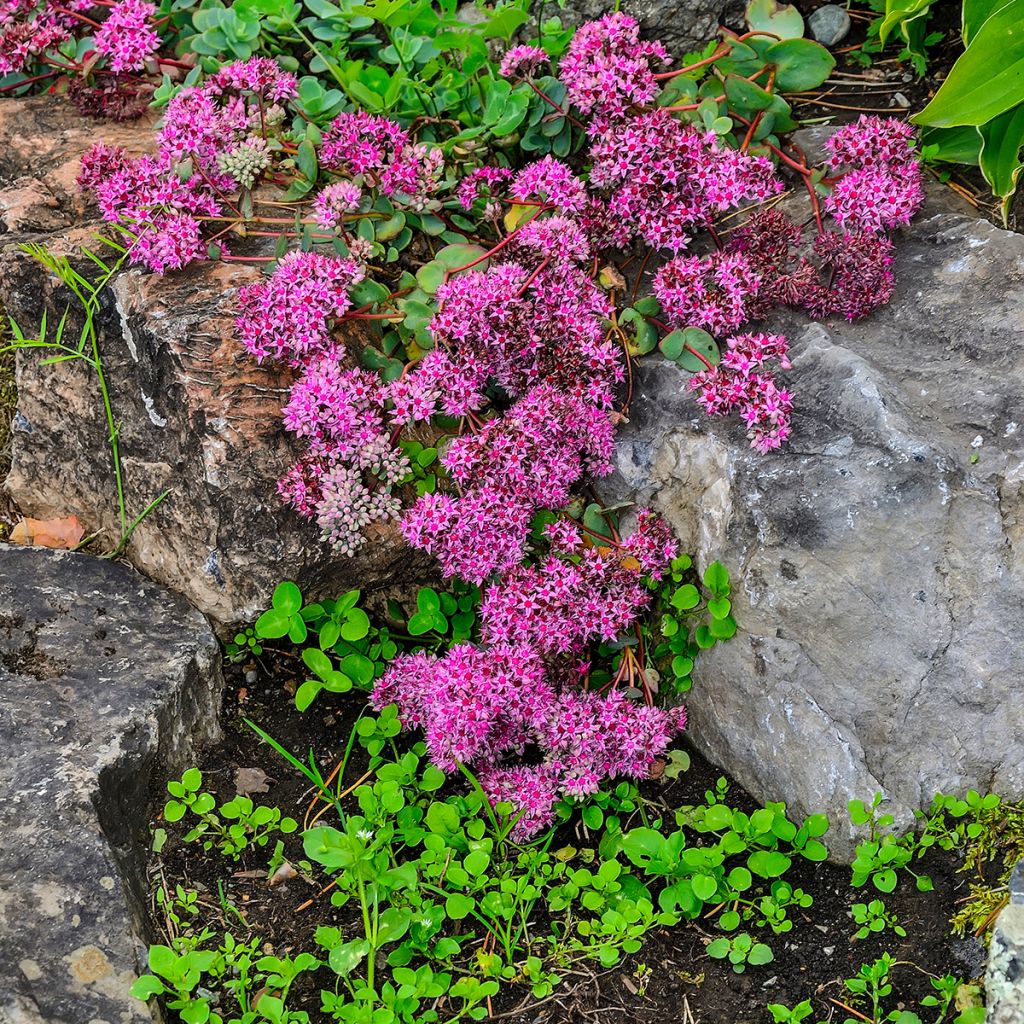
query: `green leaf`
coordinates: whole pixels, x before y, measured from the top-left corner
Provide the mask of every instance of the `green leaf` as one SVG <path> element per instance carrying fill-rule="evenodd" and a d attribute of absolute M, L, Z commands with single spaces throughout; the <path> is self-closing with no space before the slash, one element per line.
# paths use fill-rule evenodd
<path fill-rule="evenodd" d="M 130 995 L 135 998 L 145 1001 L 156 995 L 164 993 L 165 989 L 163 983 L 159 979 L 152 975 L 142 975 L 132 985 L 130 989 Z"/>
<path fill-rule="evenodd" d="M 911 118 L 914 123 L 939 127 L 962 125 L 982 125 L 1024 101 L 1024 0 L 1012 0 L 989 17 L 973 37 L 968 47 L 955 63 L 937 93 L 923 111 Z"/>
<path fill-rule="evenodd" d="M 377 935 L 377 948 L 386 943 L 398 941 L 405 935 L 411 922 L 412 912 L 409 907 L 389 907 L 382 912 L 379 917 Z"/>
<path fill-rule="evenodd" d="M 170 800 L 165 804 L 164 811 L 164 817 L 167 822 L 174 823 L 181 820 L 184 816 L 187 809 L 186 805 L 176 800 Z"/>
<path fill-rule="evenodd" d="M 684 339 L 683 332 L 679 330 L 674 330 L 665 336 L 659 344 L 659 349 L 666 358 L 672 361 L 676 361 L 683 353 Z"/>
<path fill-rule="evenodd" d="M 895 871 L 891 869 L 886 869 L 876 872 L 872 876 L 872 882 L 879 891 L 886 893 L 890 893 L 894 891 L 897 883 L 897 876 Z"/>
<path fill-rule="evenodd" d="M 748 963 L 755 966 L 766 964 L 770 962 L 774 959 L 774 955 L 770 947 L 763 943 L 755 943 L 747 957 Z"/>
<path fill-rule="evenodd" d="M 801 38 L 804 33 L 804 21 L 798 10 L 792 4 L 780 4 L 775 0 L 751 0 L 746 9 L 746 21 L 751 31 L 766 32 L 786 39 Z"/>
<path fill-rule="evenodd" d="M 454 920 L 462 920 L 472 911 L 475 905 L 475 900 L 470 896 L 460 893 L 453 893 L 447 897 L 445 905 L 445 910 L 448 917 Z"/>
<path fill-rule="evenodd" d="M 1000 200 L 1004 226 L 1008 223 L 1009 208 L 1017 188 L 1019 179 L 1024 167 L 1019 156 L 1024 145 L 1024 104 L 1009 110 L 977 129 L 981 142 L 979 157 L 979 167 L 994 196 Z"/>
<path fill-rule="evenodd" d="M 707 607 L 712 616 L 716 619 L 723 619 L 727 617 L 731 610 L 731 601 L 727 598 L 723 597 L 721 598 L 713 598 L 707 602 Z"/>
<path fill-rule="evenodd" d="M 878 32 L 880 41 L 884 46 L 895 28 L 906 42 L 910 41 L 909 26 L 915 21 L 926 16 L 930 13 L 934 0 L 886 0 L 885 13 L 879 24 Z"/>
<path fill-rule="evenodd" d="M 694 585 L 690 584 L 685 584 L 674 591 L 670 600 L 672 605 L 680 611 L 685 611 L 696 607 L 700 600 L 700 593 Z"/>
<path fill-rule="evenodd" d="M 764 878 L 779 877 L 787 871 L 791 863 L 790 858 L 777 851 L 759 850 L 748 856 L 747 865 L 752 873 Z"/>
<path fill-rule="evenodd" d="M 370 628 L 370 622 L 366 612 L 359 608 L 353 608 L 348 613 L 347 619 L 343 624 L 340 631 L 342 639 L 351 642 L 361 640 L 368 635 Z"/>
<path fill-rule="evenodd" d="M 827 79 L 835 66 L 835 59 L 829 51 L 818 43 L 805 39 L 785 39 L 770 46 L 766 52 L 766 59 L 776 67 L 776 88 L 782 92 L 799 92 L 817 88 Z"/>
<path fill-rule="evenodd" d="M 463 860 L 463 865 L 466 871 L 473 877 L 479 877 L 487 868 L 490 862 L 490 856 L 485 850 L 476 850 L 469 853 Z"/>
<path fill-rule="evenodd" d="M 962 11 L 962 26 L 961 33 L 965 48 L 987 19 L 996 11 L 1004 6 L 1009 0 L 963 0 Z"/>
<path fill-rule="evenodd" d="M 714 896 L 718 888 L 717 880 L 711 876 L 702 874 L 696 874 L 691 877 L 691 885 L 696 896 L 704 902 L 710 901 Z"/>
<path fill-rule="evenodd" d="M 272 608 L 261 614 L 254 625 L 255 633 L 261 638 L 276 639 L 284 636 L 289 632 L 291 621 L 291 615 L 274 608 Z"/>
<path fill-rule="evenodd" d="M 272 607 L 288 615 L 298 614 L 302 606 L 302 595 L 300 590 L 294 582 L 284 581 L 275 588 L 272 599 Z"/>
<path fill-rule="evenodd" d="M 707 370 L 709 364 L 713 366 L 718 364 L 720 357 L 718 346 L 710 334 L 698 328 L 689 327 L 682 332 L 684 346 L 682 351 L 676 360 L 678 366 L 691 373 L 695 373 Z"/>
<path fill-rule="evenodd" d="M 303 712 L 310 706 L 322 688 L 322 683 L 318 680 L 305 680 L 297 689 L 295 695 L 295 706 L 298 711 Z"/>
<path fill-rule="evenodd" d="M 326 676 L 333 669 L 333 665 L 330 659 L 319 649 L 310 647 L 303 650 L 301 656 L 303 661 L 310 670 L 322 678 Z"/>
<path fill-rule="evenodd" d="M 358 939 L 340 945 L 331 950 L 328 959 L 329 966 L 337 975 L 346 976 L 352 972 L 366 956 L 369 951 L 369 943 L 364 939 Z"/>
<path fill-rule="evenodd" d="M 719 561 L 715 561 L 706 568 L 702 578 L 704 584 L 713 594 L 717 599 L 729 594 L 730 590 L 729 573 L 725 566 Z"/>

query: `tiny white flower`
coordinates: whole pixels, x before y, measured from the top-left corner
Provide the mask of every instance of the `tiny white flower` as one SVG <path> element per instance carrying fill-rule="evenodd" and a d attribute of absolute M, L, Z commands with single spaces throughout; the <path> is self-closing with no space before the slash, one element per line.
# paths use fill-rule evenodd
<path fill-rule="evenodd" d="M 357 832 L 357 836 L 361 839 L 365 841 L 371 840 L 374 836 L 374 832 L 369 829 L 359 829 Z"/>

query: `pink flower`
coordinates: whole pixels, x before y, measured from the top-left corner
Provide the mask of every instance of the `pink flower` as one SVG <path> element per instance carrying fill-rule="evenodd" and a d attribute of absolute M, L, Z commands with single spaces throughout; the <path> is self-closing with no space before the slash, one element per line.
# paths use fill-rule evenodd
<path fill-rule="evenodd" d="M 540 47 L 529 45 L 519 45 L 510 49 L 505 55 L 501 63 L 499 73 L 504 77 L 524 78 L 528 77 L 545 65 L 549 59 L 547 53 Z"/>
<path fill-rule="evenodd" d="M 788 391 L 778 388 L 772 373 L 762 371 L 768 360 L 775 359 L 783 369 L 789 368 L 787 340 L 782 336 L 759 333 L 750 333 L 729 338 L 727 350 L 716 368 L 692 375 L 689 387 L 698 393 L 698 400 L 708 415 L 727 415 L 737 410 L 746 424 L 752 447 L 763 453 L 778 447 L 789 437 L 792 400 Z"/>
<path fill-rule="evenodd" d="M 238 336 L 248 351 L 260 361 L 266 358 L 291 361 L 295 366 L 310 355 L 336 355 L 337 348 L 330 334 L 331 322 L 352 307 L 347 288 L 363 279 L 363 271 L 354 261 L 312 252 L 292 252 L 283 257 L 270 277 L 242 288 L 239 293 L 239 315 L 235 323 Z"/>
<path fill-rule="evenodd" d="M 663 266 L 654 279 L 653 290 L 672 325 L 679 328 L 700 327 L 714 334 L 723 334 L 739 326 L 749 318 L 747 306 L 756 294 L 760 283 L 760 277 L 746 257 L 739 254 L 716 253 L 706 257 L 677 257 Z"/>
<path fill-rule="evenodd" d="M 825 208 L 844 228 L 878 233 L 907 225 L 925 200 L 919 173 L 893 172 L 868 167 L 849 172 L 838 181 L 824 201 Z"/>
<path fill-rule="evenodd" d="M 583 113 L 592 113 L 604 118 L 623 118 L 630 106 L 649 103 L 657 96 L 659 89 L 653 70 L 653 66 L 666 66 L 669 62 L 668 53 L 660 43 L 640 41 L 638 22 L 622 13 L 612 13 L 596 21 L 586 23 L 577 30 L 559 67 L 559 77 L 566 86 L 569 98 Z"/>
<path fill-rule="evenodd" d="M 111 7 L 109 14 L 94 36 L 96 50 L 108 56 L 111 70 L 116 73 L 141 70 L 149 58 L 158 50 L 161 40 L 151 23 L 158 8 L 145 0 L 122 0 Z"/>

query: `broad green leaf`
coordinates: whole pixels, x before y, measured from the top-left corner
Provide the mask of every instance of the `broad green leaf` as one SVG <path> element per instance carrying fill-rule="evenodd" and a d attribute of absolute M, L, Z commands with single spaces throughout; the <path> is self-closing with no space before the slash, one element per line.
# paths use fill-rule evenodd
<path fill-rule="evenodd" d="M 294 582 L 284 581 L 276 586 L 272 599 L 272 607 L 289 615 L 297 614 L 302 606 L 302 597 L 300 589 Z"/>
<path fill-rule="evenodd" d="M 909 25 L 916 20 L 926 16 L 930 13 L 934 0 L 887 0 L 885 14 L 879 25 L 879 40 L 884 45 L 888 40 L 895 29 L 904 40 L 909 42 Z"/>
<path fill-rule="evenodd" d="M 781 37 L 782 39 L 801 38 L 804 34 L 804 21 L 799 11 L 791 4 L 780 4 L 775 0 L 751 0 L 746 9 L 746 21 L 752 31 L 764 32 Z"/>
<path fill-rule="evenodd" d="M 766 52 L 766 60 L 776 67 L 775 86 L 781 92 L 798 92 L 817 88 L 826 80 L 835 66 L 835 59 L 829 51 L 816 42 L 805 39 L 785 39 L 770 46 Z"/>
<path fill-rule="evenodd" d="M 338 975 L 345 976 L 351 973 L 365 957 L 369 949 L 369 943 L 364 939 L 360 939 L 341 944 L 331 950 L 328 959 L 329 966 Z"/>
<path fill-rule="evenodd" d="M 979 166 L 995 197 L 1000 200 L 1004 226 L 1007 225 L 1010 205 L 1016 192 L 1020 176 L 1024 168 L 1020 158 L 1024 142 L 1024 104 L 1009 110 L 977 129 L 981 139 Z"/>
<path fill-rule="evenodd" d="M 951 70 L 935 96 L 925 109 L 911 119 L 916 124 L 944 127 L 963 125 L 982 125 L 1024 101 L 1024 0 L 1012 0 L 986 20 Z"/>
<path fill-rule="evenodd" d="M 676 359 L 677 365 L 688 372 L 695 373 L 708 370 L 708 363 L 712 366 L 717 365 L 720 360 L 720 354 L 718 346 L 711 335 L 699 328 L 690 327 L 682 332 L 683 349 Z"/>
<path fill-rule="evenodd" d="M 961 32 L 964 45 L 966 47 L 989 17 L 1008 3 L 1010 0 L 963 0 L 962 13 L 962 27 Z"/>
<path fill-rule="evenodd" d="M 977 129 L 973 126 L 959 126 L 951 128 L 924 128 L 921 133 L 922 149 L 935 147 L 928 155 L 929 159 L 944 162 L 977 166 L 980 158 L 981 138 Z"/>

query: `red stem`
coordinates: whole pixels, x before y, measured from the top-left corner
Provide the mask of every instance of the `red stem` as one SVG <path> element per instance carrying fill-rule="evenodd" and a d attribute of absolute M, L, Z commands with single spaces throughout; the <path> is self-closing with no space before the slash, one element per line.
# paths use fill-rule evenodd
<path fill-rule="evenodd" d="M 731 45 L 727 43 L 723 43 L 718 46 L 713 54 L 709 57 L 677 70 L 657 74 L 653 77 L 658 81 L 668 80 L 717 61 L 721 57 L 727 55 L 731 50 Z"/>

